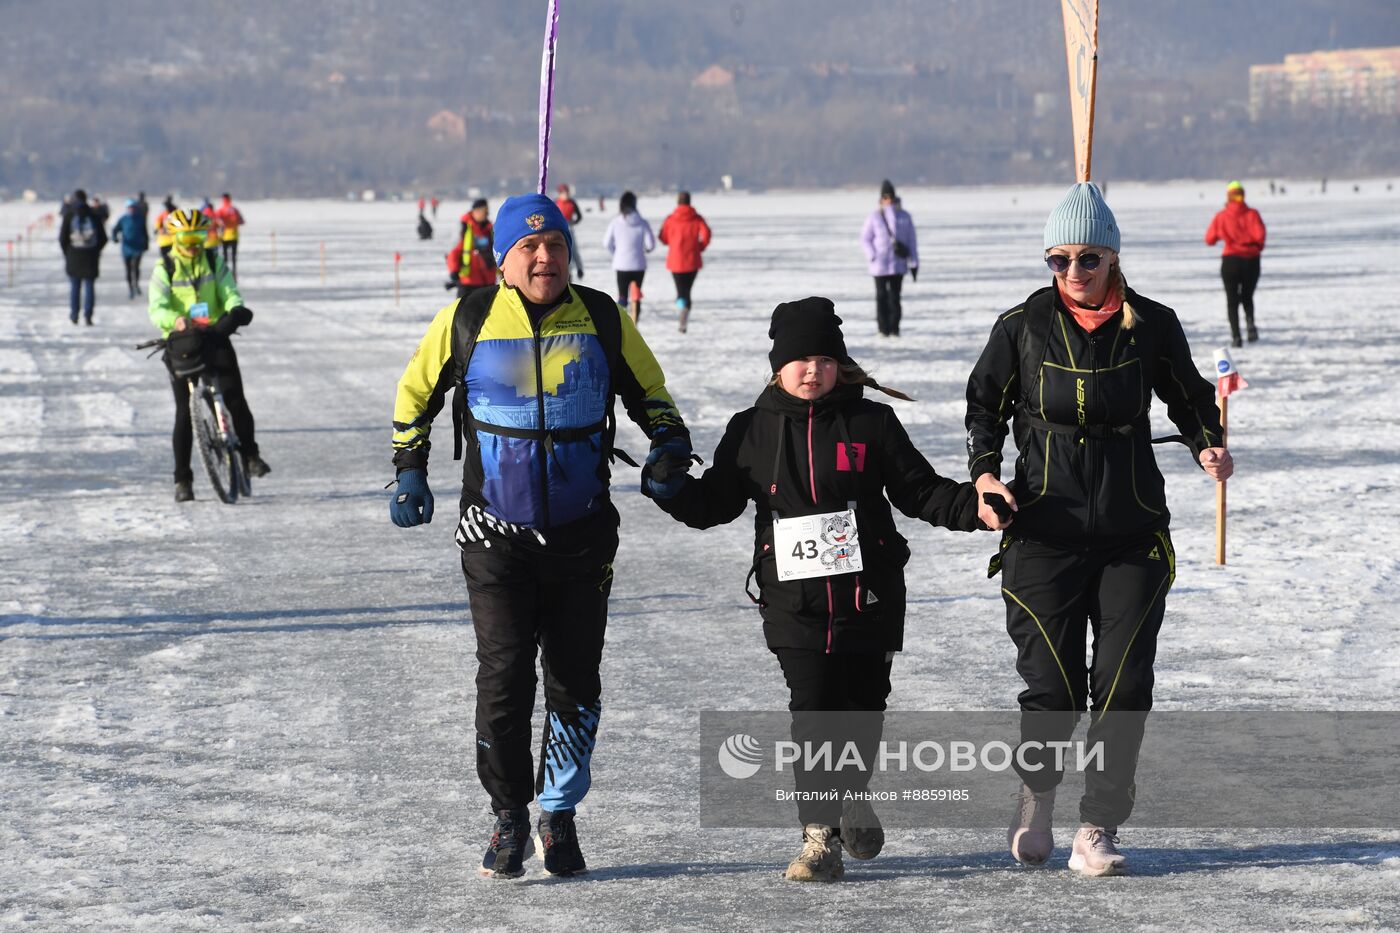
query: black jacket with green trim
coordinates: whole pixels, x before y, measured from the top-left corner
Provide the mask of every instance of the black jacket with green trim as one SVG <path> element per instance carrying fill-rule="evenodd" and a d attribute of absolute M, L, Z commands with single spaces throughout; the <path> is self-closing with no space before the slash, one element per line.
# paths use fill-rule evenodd
<path fill-rule="evenodd" d="M 1018 454 L 1010 486 L 1019 506 L 1010 535 L 1068 546 L 1108 543 L 1165 529 L 1169 523 L 1164 484 L 1153 453 L 1149 414 L 1154 394 L 1167 405 L 1167 414 L 1194 455 L 1221 443 L 1222 430 L 1213 387 L 1197 370 L 1175 312 L 1128 289 L 1125 300 L 1135 313 L 1134 327 L 1124 329 L 1122 311 L 1091 333 L 1078 326 L 1053 285 L 1033 293 L 1026 302 L 1000 315 L 968 382 L 966 425 L 971 478 L 988 472 L 1000 478 L 1003 443 L 1011 420 Z"/>

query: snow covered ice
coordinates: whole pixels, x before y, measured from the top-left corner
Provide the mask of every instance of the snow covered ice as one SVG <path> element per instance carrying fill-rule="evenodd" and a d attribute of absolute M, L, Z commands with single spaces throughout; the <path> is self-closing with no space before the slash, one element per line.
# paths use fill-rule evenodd
<path fill-rule="evenodd" d="M 892 831 L 884 853 L 833 887 L 787 885 L 779 875 L 801 842 L 798 831 L 698 829 L 698 711 L 785 708 L 786 690 L 742 587 L 752 544 L 748 518 L 702 534 L 676 525 L 637 493 L 637 471 L 619 465 L 613 488 L 623 520 L 604 669 L 604 706 L 592 791 L 578 818 L 591 873 L 582 880 L 544 879 L 535 859 L 522 883 L 479 880 L 474 872 L 491 825 L 473 767 L 474 638 L 452 532 L 460 466 L 450 460 L 450 417 L 439 417 L 431 478 L 439 509 L 434 524 L 405 532 L 388 522 L 389 432 L 395 381 L 445 293 L 450 218 L 431 242 L 416 241 L 411 204 L 247 203 L 240 287 L 258 318 L 235 339 L 270 476 L 233 508 L 217 503 L 196 461 L 196 503 L 172 502 L 171 396 L 162 366 L 129 348 L 153 335 L 142 300 L 126 302 L 117 250 L 106 250 L 94 328 L 70 326 L 61 258 L 47 230 L 0 299 L 0 926 L 32 930 L 786 929 L 819 915 L 862 929 L 1320 929 L 1400 927 L 1400 831 L 1123 830 L 1134 877 L 1086 881 L 1064 871 L 1073 813 L 1062 807 L 1053 871 L 1018 870 L 997 831 Z M 1319 196 L 1297 181 L 1279 198 L 1245 181 L 1270 230 L 1257 304 L 1262 341 L 1233 352 L 1250 388 L 1232 398 L 1229 565 L 1213 565 L 1213 488 L 1178 445 L 1161 448 L 1179 564 L 1156 664 L 1158 709 L 1395 709 L 1400 695 L 1400 427 L 1399 195 L 1370 180 Z M 652 254 L 641 325 L 706 459 L 730 416 L 753 402 L 765 374 L 768 314 L 778 301 L 820 293 L 836 300 L 853 357 L 920 401 L 894 404 L 911 435 L 941 473 L 963 478 L 964 381 L 996 315 L 1049 280 L 1040 259 L 1040 228 L 1063 187 L 904 191 L 920 232 L 921 277 L 907 284 L 901 339 L 876 337 L 873 288 L 855 240 L 874 190 L 696 196 L 714 231 L 687 335 L 678 334 L 663 252 Z M 892 709 L 1011 709 L 1020 688 L 997 586 L 984 575 L 994 536 L 953 534 L 900 520 L 913 548 L 906 650 L 895 662 Z M 1135 289 L 1178 310 L 1202 373 L 1228 337 L 1216 250 L 1200 242 L 1224 184 L 1113 185 L 1108 194 L 1124 230 L 1124 270 Z M 590 286 L 613 288 L 596 210 L 576 229 Z M 40 213 L 33 205 L 0 204 L 0 231 L 20 230 Z M 672 198 L 650 195 L 639 206 L 657 226 Z M 394 251 L 404 253 L 402 304 L 393 303 Z M 620 446 L 643 451 L 641 434 L 624 422 Z M 320 243 L 326 244 L 329 279 L 320 283 Z"/>

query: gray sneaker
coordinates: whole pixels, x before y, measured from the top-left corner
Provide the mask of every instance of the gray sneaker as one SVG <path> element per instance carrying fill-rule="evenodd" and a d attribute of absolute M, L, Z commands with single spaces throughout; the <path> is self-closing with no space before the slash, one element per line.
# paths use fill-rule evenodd
<path fill-rule="evenodd" d="M 881 823 L 870 802 L 862 799 L 856 799 L 844 802 L 840 822 L 840 840 L 846 853 L 859 860 L 874 859 L 882 849 L 885 838 Z"/>
<path fill-rule="evenodd" d="M 830 826 L 814 823 L 803 827 L 803 848 L 787 868 L 785 878 L 790 881 L 813 882 L 835 882 L 844 875 L 841 847 L 833 837 L 835 830 Z"/>
<path fill-rule="evenodd" d="M 1017 800 L 1017 809 L 1007 833 L 1008 844 L 1012 855 L 1021 865 L 1040 866 L 1046 863 L 1053 851 L 1052 815 L 1056 792 L 1054 788 L 1037 794 L 1023 783 L 1021 789 L 1015 796 Z"/>
<path fill-rule="evenodd" d="M 1115 829 L 1086 825 L 1081 827 L 1075 835 L 1068 867 L 1082 875 L 1092 877 L 1122 875 L 1127 874 L 1127 857 L 1117 848 L 1118 838 Z"/>

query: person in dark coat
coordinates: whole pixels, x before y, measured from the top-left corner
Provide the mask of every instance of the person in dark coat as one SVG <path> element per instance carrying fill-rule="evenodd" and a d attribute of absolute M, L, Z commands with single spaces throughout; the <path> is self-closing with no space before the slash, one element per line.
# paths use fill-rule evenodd
<path fill-rule="evenodd" d="M 70 321 L 76 325 L 79 319 L 80 307 L 86 324 L 92 326 L 95 300 L 95 282 L 99 274 L 100 254 L 109 239 L 103 225 L 88 203 L 86 192 L 79 188 L 72 194 L 72 202 L 63 216 L 58 238 L 65 260 L 66 273 L 70 279 Z"/>
<path fill-rule="evenodd" d="M 765 638 L 788 682 L 795 742 L 856 742 L 864 762 L 872 761 L 880 740 L 894 654 L 902 649 L 906 599 L 904 569 L 911 553 L 892 516 L 891 503 L 909 517 L 954 530 L 974 530 L 978 511 L 975 486 L 941 477 L 914 446 L 892 407 L 863 397 L 870 388 L 907 401 L 908 395 L 880 386 L 849 357 L 832 301 L 812 297 L 778 305 L 770 323 L 772 380 L 753 407 L 732 417 L 708 470 L 698 478 L 670 474 L 669 463 L 654 467 L 643 488 L 667 514 L 698 530 L 734 521 L 752 501 L 756 507 L 752 571 Z M 883 844 L 883 831 L 868 802 L 801 799 L 797 814 L 803 826 L 803 848 L 785 873 L 790 881 L 834 881 L 843 875 L 842 850 L 859 859 L 874 858 Z M 852 782 L 845 789 L 863 791 L 869 776 L 797 770 L 798 792 Z M 805 712 L 838 711 L 853 714 L 837 721 Z"/>
<path fill-rule="evenodd" d="M 1088 770 L 1068 867 L 1084 875 L 1115 875 L 1127 871 L 1116 833 L 1133 808 L 1137 758 L 1152 697 L 1154 656 L 1175 567 L 1163 478 L 1157 466 L 1148 414 L 1155 394 L 1206 475 L 1217 481 L 1230 477 L 1234 465 L 1224 446 L 1214 387 L 1198 371 L 1176 313 L 1126 287 L 1121 268 L 1119 227 L 1100 191 L 1089 182 L 1073 186 L 1048 218 L 1044 233 L 1045 259 L 1055 280 L 1000 316 L 968 381 L 966 422 L 969 469 L 980 493 L 999 495 L 1011 503 L 1016 516 L 991 569 L 1001 574 L 1008 629 L 1017 651 L 1016 669 L 1027 685 L 1018 698 L 1023 714 L 1016 768 L 1023 782 L 1007 837 L 1013 857 L 1024 864 L 1042 865 L 1053 852 L 1051 813 L 1062 776 L 1049 743 L 1069 740 L 1080 713 L 1092 709 L 1088 743 L 1104 742 L 1104 768 Z M 999 480 L 1008 420 L 1014 420 L 1015 474 L 1009 487 Z M 1005 522 L 983 504 L 981 518 L 991 527 L 1004 528 Z M 1086 664 L 1086 639 L 1092 637 L 1092 661 Z"/>

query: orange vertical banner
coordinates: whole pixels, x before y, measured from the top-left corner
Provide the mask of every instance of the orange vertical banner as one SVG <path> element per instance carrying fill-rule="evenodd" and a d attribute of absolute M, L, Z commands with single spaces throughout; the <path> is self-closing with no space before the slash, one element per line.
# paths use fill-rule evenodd
<path fill-rule="evenodd" d="M 1090 180 L 1097 63 L 1098 17 L 1098 0 L 1061 0 L 1066 46 L 1075 154 L 1076 180 L 1081 183 Z"/>

